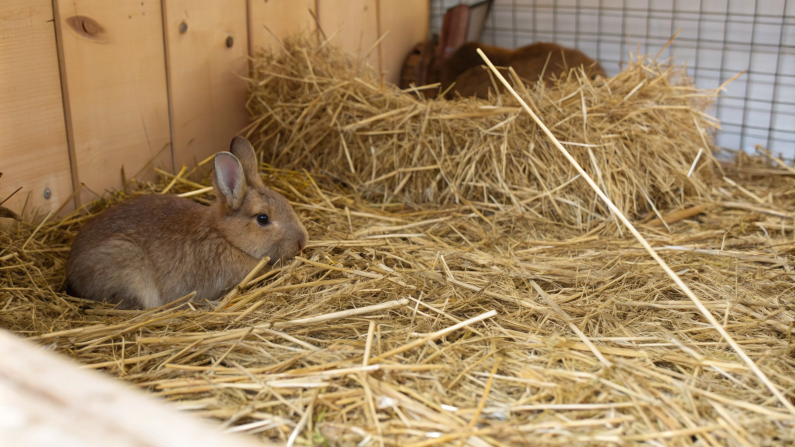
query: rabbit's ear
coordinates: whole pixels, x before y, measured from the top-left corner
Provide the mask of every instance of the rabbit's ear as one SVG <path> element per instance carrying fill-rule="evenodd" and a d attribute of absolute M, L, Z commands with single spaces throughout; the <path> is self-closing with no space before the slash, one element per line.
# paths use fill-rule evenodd
<path fill-rule="evenodd" d="M 259 173 L 257 158 L 253 147 L 247 139 L 243 137 L 237 136 L 233 138 L 230 147 L 230 151 L 240 162 L 243 168 L 245 174 L 246 182 L 252 185 L 261 185 L 262 183 Z"/>
<path fill-rule="evenodd" d="M 215 157 L 215 173 L 216 187 L 228 207 L 231 211 L 235 211 L 241 206 L 246 193 L 246 184 L 243 166 L 237 158 L 232 154 L 228 152 L 218 152 Z"/>

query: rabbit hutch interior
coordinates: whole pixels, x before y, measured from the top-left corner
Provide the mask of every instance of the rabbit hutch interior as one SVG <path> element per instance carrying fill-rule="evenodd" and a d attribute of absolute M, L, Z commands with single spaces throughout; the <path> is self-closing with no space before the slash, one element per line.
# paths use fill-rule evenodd
<path fill-rule="evenodd" d="M 280 0 L 194 1 L 6 0 L 0 11 L 0 445 L 217 445 L 500 446 L 571 443 L 579 445 L 788 445 L 795 442 L 795 166 L 795 5 L 787 0 L 574 0 L 566 1 Z"/>

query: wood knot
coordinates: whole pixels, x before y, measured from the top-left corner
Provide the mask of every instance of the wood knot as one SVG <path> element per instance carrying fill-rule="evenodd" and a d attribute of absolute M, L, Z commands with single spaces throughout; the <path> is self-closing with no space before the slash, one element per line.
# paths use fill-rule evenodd
<path fill-rule="evenodd" d="M 103 40 L 105 37 L 105 29 L 95 20 L 85 16 L 75 15 L 77 16 L 72 16 L 66 19 L 66 23 L 76 32 L 82 36 L 94 40 Z"/>

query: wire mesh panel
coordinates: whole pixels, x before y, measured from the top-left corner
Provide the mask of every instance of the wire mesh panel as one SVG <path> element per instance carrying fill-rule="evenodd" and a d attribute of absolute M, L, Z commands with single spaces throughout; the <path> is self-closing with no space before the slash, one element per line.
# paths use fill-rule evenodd
<path fill-rule="evenodd" d="M 579 49 L 600 62 L 610 75 L 616 74 L 629 58 L 637 53 L 639 43 L 641 54 L 655 54 L 677 30 L 682 29 L 672 45 L 662 54 L 661 58 L 673 57 L 675 63 L 685 66 L 699 88 L 713 89 L 742 71 L 748 72 L 729 85 L 719 98 L 713 111 L 723 124 L 717 135 L 717 146 L 752 151 L 757 143 L 791 159 L 795 156 L 795 0 L 496 0 L 482 39 L 483 43 L 514 48 L 541 41 L 554 42 Z M 431 0 L 431 31 L 438 33 L 445 10 L 462 2 L 458 0 Z"/>

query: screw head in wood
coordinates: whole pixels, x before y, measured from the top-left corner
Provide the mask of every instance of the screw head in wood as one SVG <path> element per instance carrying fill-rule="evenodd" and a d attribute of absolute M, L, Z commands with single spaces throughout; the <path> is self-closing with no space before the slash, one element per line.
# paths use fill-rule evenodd
<path fill-rule="evenodd" d="M 227 48 L 231 48 L 233 46 L 234 42 L 234 40 L 232 36 L 228 36 L 226 39 L 226 46 Z"/>
<path fill-rule="evenodd" d="M 186 33 L 188 27 L 186 22 L 183 21 L 180 25 L 179 28 L 180 33 Z"/>
<path fill-rule="evenodd" d="M 51 191 L 48 187 L 46 190 L 45 188 L 44 195 L 45 199 L 50 199 L 51 195 Z"/>

